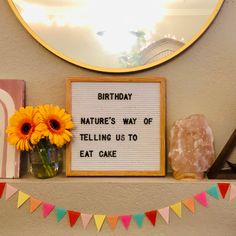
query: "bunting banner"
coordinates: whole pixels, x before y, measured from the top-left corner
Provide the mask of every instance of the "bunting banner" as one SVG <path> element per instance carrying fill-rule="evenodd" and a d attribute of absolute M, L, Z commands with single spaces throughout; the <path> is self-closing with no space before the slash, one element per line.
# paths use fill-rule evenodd
<path fill-rule="evenodd" d="M 17 208 L 21 207 L 30 197 L 29 195 L 21 191 L 18 192 L 18 197 Z"/>
<path fill-rule="evenodd" d="M 44 202 L 42 205 L 43 211 L 43 217 L 46 218 L 52 211 L 55 207 L 55 206 L 49 203 Z"/>
<path fill-rule="evenodd" d="M 206 192 L 202 192 L 200 193 L 195 195 L 194 197 L 199 203 L 205 207 L 208 207 L 208 203 L 206 195 Z"/>
<path fill-rule="evenodd" d="M 2 195 L 5 187 L 5 183 L 0 183 L 0 198 L 2 198 Z"/>
<path fill-rule="evenodd" d="M 6 184 L 6 192 L 5 197 L 7 201 L 9 199 L 19 190 L 17 189 L 12 186 L 8 184 Z"/>
<path fill-rule="evenodd" d="M 84 229 L 86 229 L 86 228 L 90 221 L 93 216 L 92 214 L 81 213 L 81 218 Z"/>
<path fill-rule="evenodd" d="M 31 196 L 30 199 L 30 213 L 33 213 L 42 203 L 42 201 L 35 198 Z"/>
<path fill-rule="evenodd" d="M 115 230 L 118 220 L 119 216 L 107 216 L 107 220 L 112 230 Z"/>
<path fill-rule="evenodd" d="M 195 203 L 193 198 L 191 197 L 189 198 L 188 198 L 182 201 L 182 202 L 187 209 L 194 214 L 195 212 Z"/>
<path fill-rule="evenodd" d="M 70 225 L 72 228 L 74 226 L 77 220 L 80 216 L 80 212 L 73 211 L 69 210 L 70 211 L 67 211 L 69 219 Z"/>
<path fill-rule="evenodd" d="M 85 230 L 89 224 L 93 219 L 95 225 L 98 232 L 101 230 L 104 223 L 106 221 L 112 231 L 116 229 L 119 219 L 125 230 L 130 230 L 131 221 L 135 222 L 136 227 L 142 228 L 144 224 L 144 219 L 146 218 L 148 223 L 150 223 L 153 227 L 156 226 L 157 218 L 159 215 L 158 220 L 170 225 L 170 217 L 178 217 L 180 220 L 183 216 L 182 206 L 184 207 L 193 214 L 195 213 L 195 205 L 198 204 L 208 209 L 209 205 L 208 196 L 217 200 L 224 199 L 228 196 L 229 201 L 236 199 L 236 185 L 227 183 L 218 183 L 211 186 L 206 190 L 184 199 L 176 202 L 168 206 L 139 213 L 115 215 L 95 214 L 82 213 L 78 211 L 65 209 L 39 199 L 14 187 L 9 184 L 4 182 L 0 182 L 0 199 L 4 199 L 4 192 L 6 202 L 16 194 L 18 195 L 17 200 L 16 208 L 20 208 L 28 202 L 29 202 L 29 213 L 31 214 L 41 208 L 42 212 L 43 218 L 47 218 L 52 212 L 55 212 L 56 220 L 59 223 L 64 217 L 68 217 L 69 226 L 73 227 L 80 219 Z M 170 214 L 171 210 L 174 214 Z"/>
<path fill-rule="evenodd" d="M 106 215 L 94 215 L 94 218 L 95 222 L 98 232 L 100 231 L 105 219 Z"/>
<path fill-rule="evenodd" d="M 155 226 L 156 222 L 157 212 L 157 210 L 155 210 L 146 212 L 145 213 L 146 216 L 153 226 Z"/>
<path fill-rule="evenodd" d="M 62 208 L 55 208 L 55 210 L 57 222 L 60 222 L 65 215 L 66 215 L 67 211 L 66 209 Z"/>
<path fill-rule="evenodd" d="M 215 184 L 211 186 L 207 191 L 208 194 L 216 199 L 220 200 L 218 199 L 220 199 L 218 190 L 216 184 Z"/>

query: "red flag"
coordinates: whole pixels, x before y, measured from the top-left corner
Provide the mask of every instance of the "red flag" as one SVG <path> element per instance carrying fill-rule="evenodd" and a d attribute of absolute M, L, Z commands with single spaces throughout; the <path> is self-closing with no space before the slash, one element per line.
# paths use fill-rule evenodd
<path fill-rule="evenodd" d="M 157 210 L 153 210 L 153 211 L 146 212 L 145 214 L 146 216 L 149 220 L 153 226 L 155 226 L 157 213 Z"/>
<path fill-rule="evenodd" d="M 5 186 L 5 181 L 4 183 L 0 183 L 0 197 L 1 199 Z"/>
<path fill-rule="evenodd" d="M 218 187 L 220 191 L 222 198 L 224 199 L 229 188 L 230 184 L 228 183 L 218 183 Z"/>
<path fill-rule="evenodd" d="M 67 211 L 68 213 L 70 224 L 70 226 L 73 227 L 80 215 L 80 212 L 72 211 L 67 210 L 69 211 Z"/>

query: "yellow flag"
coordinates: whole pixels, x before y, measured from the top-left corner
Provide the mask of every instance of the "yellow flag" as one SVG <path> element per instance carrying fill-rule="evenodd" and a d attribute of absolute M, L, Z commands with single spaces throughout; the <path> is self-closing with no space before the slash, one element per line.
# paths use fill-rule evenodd
<path fill-rule="evenodd" d="M 21 207 L 29 198 L 30 196 L 27 194 L 21 191 L 18 192 L 18 197 L 17 208 Z"/>
<path fill-rule="evenodd" d="M 181 206 L 181 202 L 179 202 L 177 203 L 170 206 L 170 207 L 174 212 L 177 216 L 181 218 L 182 209 Z"/>
<path fill-rule="evenodd" d="M 106 215 L 94 215 L 95 223 L 98 231 L 100 231 L 105 219 Z"/>

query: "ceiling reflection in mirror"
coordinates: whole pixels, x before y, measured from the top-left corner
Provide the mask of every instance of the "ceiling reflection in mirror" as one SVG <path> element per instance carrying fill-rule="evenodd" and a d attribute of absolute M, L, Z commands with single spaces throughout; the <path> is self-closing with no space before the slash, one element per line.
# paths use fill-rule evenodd
<path fill-rule="evenodd" d="M 63 58 L 64 56 L 77 64 L 88 65 L 88 67 L 95 67 L 111 69 L 134 68 L 150 64 L 155 63 L 169 57 L 177 51 L 184 47 L 199 33 L 206 23 L 213 19 L 217 12 L 216 11 L 223 1 L 215 0 L 43 0 L 12 0 L 16 9 L 20 16 L 38 38 L 50 49 Z"/>

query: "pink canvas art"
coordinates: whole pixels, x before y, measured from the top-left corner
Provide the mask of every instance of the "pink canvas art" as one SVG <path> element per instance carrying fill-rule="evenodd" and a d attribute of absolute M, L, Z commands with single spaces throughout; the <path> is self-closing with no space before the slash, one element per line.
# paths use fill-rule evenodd
<path fill-rule="evenodd" d="M 8 143 L 7 140 L 6 128 L 8 124 L 9 117 L 11 117 L 15 111 L 24 105 L 24 96 L 25 82 L 21 80 L 0 80 L 0 178 L 19 178 L 20 173 L 20 152 L 16 150 L 14 146 Z"/>

